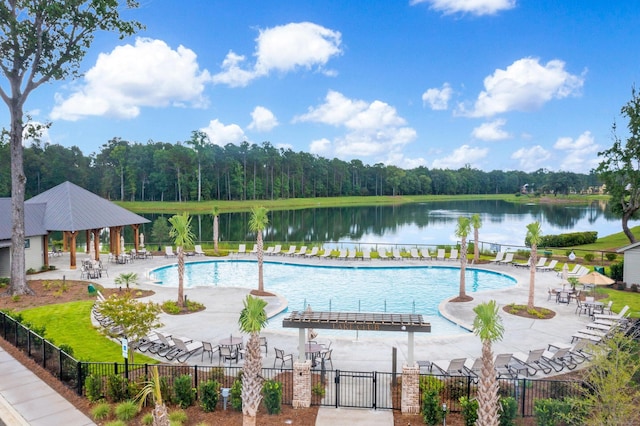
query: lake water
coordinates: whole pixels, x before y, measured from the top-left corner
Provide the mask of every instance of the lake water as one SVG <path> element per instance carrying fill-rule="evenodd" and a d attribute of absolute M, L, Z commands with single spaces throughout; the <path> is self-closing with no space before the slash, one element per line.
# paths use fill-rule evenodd
<path fill-rule="evenodd" d="M 482 221 L 480 236 L 481 241 L 509 246 L 523 246 L 526 233 L 526 225 L 535 221 L 540 221 L 544 235 L 583 231 L 597 231 L 600 237 L 621 231 L 621 221 L 611 214 L 605 202 L 594 201 L 589 205 L 514 204 L 502 201 L 482 201 L 443 201 L 392 206 L 321 208 L 270 212 L 269 225 L 264 235 L 267 244 L 272 241 L 287 242 L 354 242 L 361 245 L 372 244 L 405 245 L 424 244 L 428 245 L 453 244 L 459 239 L 454 236 L 458 217 L 479 213 Z M 220 241 L 251 241 L 256 238 L 248 229 L 249 213 L 220 214 Z M 212 219 L 210 215 L 194 216 L 192 224 L 197 238 L 202 241 L 212 241 Z M 143 231 L 146 235 L 151 236 L 151 224 L 144 224 Z M 637 222 L 631 222 L 630 226 L 637 226 Z M 152 221 L 155 215 L 147 215 Z"/>

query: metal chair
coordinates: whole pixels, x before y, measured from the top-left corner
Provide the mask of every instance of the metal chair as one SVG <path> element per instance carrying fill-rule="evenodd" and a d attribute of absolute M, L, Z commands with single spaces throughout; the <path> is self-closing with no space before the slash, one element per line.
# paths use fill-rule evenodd
<path fill-rule="evenodd" d="M 210 358 L 210 362 L 212 362 L 214 350 L 219 352 L 220 347 L 217 344 L 215 347 L 209 342 L 202 341 L 203 347 L 201 359 L 202 360 L 204 359 L 204 355 L 205 353 L 209 353 Z"/>
<path fill-rule="evenodd" d="M 288 360 L 290 362 L 293 369 L 293 354 L 285 354 L 283 350 L 277 348 L 273 348 L 275 349 L 276 357 L 274 361 L 274 368 L 275 368 L 277 361 L 280 360 L 281 364 L 280 368 L 282 368 Z"/>
<path fill-rule="evenodd" d="M 265 354 L 269 353 L 268 352 L 268 347 L 267 338 L 262 336 L 260 336 L 259 341 L 260 346 L 265 348 Z"/>
<path fill-rule="evenodd" d="M 231 364 L 231 360 L 235 360 L 237 365 L 238 361 L 238 351 L 227 346 L 222 346 L 220 347 L 219 348 L 219 365 L 224 361 L 229 361 Z"/>

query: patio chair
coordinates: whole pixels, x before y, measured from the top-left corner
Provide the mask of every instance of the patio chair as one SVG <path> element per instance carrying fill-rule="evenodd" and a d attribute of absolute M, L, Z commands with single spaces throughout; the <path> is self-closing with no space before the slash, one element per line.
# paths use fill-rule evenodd
<path fill-rule="evenodd" d="M 452 247 L 448 258 L 446 259 L 450 261 L 458 260 L 459 256 L 459 253 L 457 249 L 453 249 Z"/>
<path fill-rule="evenodd" d="M 512 265 L 516 267 L 523 268 L 529 268 L 531 264 L 531 258 L 530 258 L 526 261 L 528 262 L 513 262 Z"/>
<path fill-rule="evenodd" d="M 547 258 L 545 257 L 541 257 L 538 259 L 538 263 L 535 265 L 536 269 L 540 267 L 544 266 L 547 260 Z"/>
<path fill-rule="evenodd" d="M 626 314 L 629 309 L 629 305 L 625 305 L 622 309 L 618 314 L 595 314 L 594 316 L 594 320 L 622 320 L 624 315 Z"/>
<path fill-rule="evenodd" d="M 319 248 L 317 247 L 313 247 L 310 252 L 304 254 L 304 255 L 306 258 L 310 258 L 318 255 L 319 251 Z"/>
<path fill-rule="evenodd" d="M 267 338 L 263 336 L 260 336 L 259 339 L 259 346 L 265 348 L 265 354 L 269 353 L 268 352 L 268 347 Z"/>
<path fill-rule="evenodd" d="M 496 263 L 501 265 L 504 264 L 509 264 L 513 262 L 514 254 L 515 253 L 506 253 L 505 257 L 501 260 Z"/>
<path fill-rule="evenodd" d="M 306 254 L 307 250 L 307 246 L 302 246 L 299 251 L 294 253 L 294 256 L 304 256 Z"/>
<path fill-rule="evenodd" d="M 295 254 L 296 250 L 296 245 L 290 245 L 288 251 L 280 253 L 283 255 L 292 256 Z"/>
<path fill-rule="evenodd" d="M 429 249 L 427 248 L 423 248 L 420 252 L 422 259 L 429 260 L 433 259 L 429 252 Z"/>
<path fill-rule="evenodd" d="M 332 359 L 332 353 L 333 349 L 328 349 L 330 350 L 322 351 L 320 352 L 320 356 L 316 358 L 316 366 L 318 362 L 319 361 L 323 369 L 328 361 L 330 365 L 331 363 L 331 370 L 333 370 Z"/>
<path fill-rule="evenodd" d="M 274 362 L 274 368 L 276 367 L 276 363 L 277 363 L 279 359 L 281 363 L 280 368 L 282 369 L 286 362 L 291 362 L 292 369 L 293 367 L 293 354 L 285 354 L 283 350 L 276 348 L 274 348 L 276 356 Z"/>
<path fill-rule="evenodd" d="M 589 314 L 589 310 L 588 306 L 584 305 L 579 298 L 576 299 L 577 305 L 575 313 L 578 313 L 576 314 L 581 315 L 583 313 L 588 315 Z"/>
<path fill-rule="evenodd" d="M 440 261 L 444 261 L 445 259 L 445 249 L 438 249 L 437 251 L 436 260 Z"/>
<path fill-rule="evenodd" d="M 466 358 L 459 358 L 457 359 L 453 359 L 449 361 L 437 360 L 432 362 L 431 366 L 436 368 L 442 375 L 447 376 L 469 376 L 468 371 L 465 366 Z"/>
<path fill-rule="evenodd" d="M 548 265 L 538 266 L 536 266 L 536 270 L 543 272 L 551 271 L 555 269 L 555 267 L 558 262 L 558 261 L 554 259 L 553 261 L 552 259 Z"/>
<path fill-rule="evenodd" d="M 489 262 L 492 263 L 497 263 L 504 259 L 506 252 L 502 251 L 498 251 L 500 252 L 497 252 L 495 258 L 490 260 Z"/>
<path fill-rule="evenodd" d="M 568 305 L 570 302 L 569 293 L 565 291 L 560 291 L 562 292 L 557 293 L 556 303 L 563 303 Z"/>
<path fill-rule="evenodd" d="M 518 352 L 513 354 L 513 358 L 521 365 L 515 367 L 520 371 L 525 370 L 528 376 L 536 375 L 538 371 L 542 371 L 546 374 L 548 374 L 552 371 L 552 367 L 547 364 L 543 358 L 543 356 L 545 349 L 541 349 L 531 350 L 528 355 Z"/>
<path fill-rule="evenodd" d="M 215 345 L 215 347 L 212 343 L 204 341 L 202 343 L 202 352 L 201 361 L 203 361 L 205 353 L 208 353 L 210 358 L 210 362 L 212 363 L 213 357 L 214 352 L 219 352 L 220 347 L 219 345 Z"/>
<path fill-rule="evenodd" d="M 228 346 L 220 346 L 219 349 L 219 365 L 223 362 L 228 360 L 231 364 L 231 360 L 235 360 L 237 365 L 239 357 L 239 351 Z"/>
<path fill-rule="evenodd" d="M 389 259 L 389 257 L 388 257 L 385 249 L 383 248 L 378 248 L 377 253 L 378 253 L 378 257 L 383 260 Z"/>
<path fill-rule="evenodd" d="M 203 250 L 201 245 L 195 245 L 194 247 L 194 251 L 195 255 L 204 256 L 205 254 L 205 252 Z"/>
<path fill-rule="evenodd" d="M 172 246 L 165 246 L 165 258 L 176 257 L 176 255 L 173 250 Z"/>

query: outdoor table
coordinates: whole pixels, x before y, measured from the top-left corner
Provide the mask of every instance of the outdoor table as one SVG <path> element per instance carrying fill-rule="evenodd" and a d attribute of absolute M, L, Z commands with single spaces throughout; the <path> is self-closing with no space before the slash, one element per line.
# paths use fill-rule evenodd
<path fill-rule="evenodd" d="M 604 302 L 592 301 L 586 301 L 582 303 L 588 308 L 590 317 L 593 317 L 595 313 L 603 313 L 604 306 Z"/>
<path fill-rule="evenodd" d="M 222 346 L 231 347 L 235 347 L 239 349 L 242 345 L 243 341 L 243 337 L 232 337 L 232 336 L 228 338 L 224 338 L 219 341 L 219 344 Z"/>
<path fill-rule="evenodd" d="M 313 343 L 309 343 L 305 344 L 305 354 L 307 358 L 311 357 L 312 363 L 312 367 L 315 367 L 315 360 L 316 356 L 320 354 L 320 353 L 324 347 L 324 346 L 319 344 Z"/>

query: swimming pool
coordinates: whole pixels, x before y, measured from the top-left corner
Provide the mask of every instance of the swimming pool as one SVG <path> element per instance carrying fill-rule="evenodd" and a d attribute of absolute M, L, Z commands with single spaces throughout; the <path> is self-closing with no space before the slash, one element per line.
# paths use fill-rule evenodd
<path fill-rule="evenodd" d="M 422 314 L 432 325 L 432 335 L 444 335 L 468 332 L 444 318 L 438 313 L 438 305 L 443 300 L 459 293 L 459 268 L 439 266 L 381 267 L 347 267 L 299 265 L 270 262 L 264 262 L 264 290 L 276 293 L 286 298 L 288 302 L 288 310 L 271 319 L 268 328 L 280 329 L 282 320 L 288 311 L 303 310 L 308 303 L 317 311 L 385 312 Z M 257 261 L 233 261 L 207 261 L 186 263 L 184 282 L 185 288 L 204 287 L 236 287 L 257 288 Z M 511 277 L 501 273 L 467 268 L 466 273 L 466 293 L 507 288 L 515 285 L 516 281 Z M 176 264 L 152 270 L 149 276 L 160 285 L 177 287 L 178 277 Z"/>

